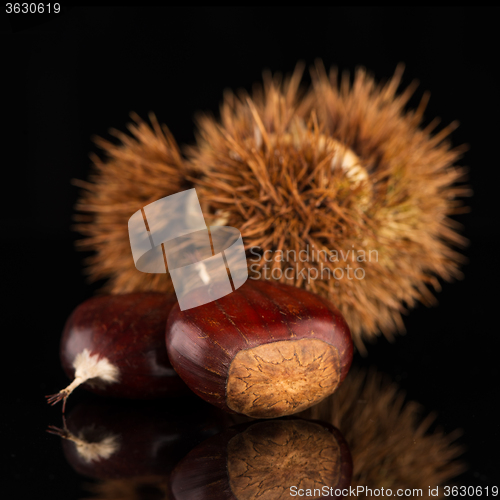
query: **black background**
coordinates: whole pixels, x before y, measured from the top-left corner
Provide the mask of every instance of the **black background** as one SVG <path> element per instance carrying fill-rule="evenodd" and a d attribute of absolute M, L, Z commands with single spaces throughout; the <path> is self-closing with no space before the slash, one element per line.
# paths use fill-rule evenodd
<path fill-rule="evenodd" d="M 252 83 L 261 81 L 262 70 L 291 72 L 300 59 L 310 66 L 316 58 L 347 71 L 364 65 L 378 80 L 390 78 L 399 62 L 406 63 L 403 86 L 418 78 L 420 85 L 410 105 L 416 106 L 424 90 L 432 91 L 425 122 L 439 115 L 443 125 L 459 119 L 461 126 L 452 136 L 453 143 L 471 145 L 460 164 L 469 167 L 474 196 L 469 201 L 471 213 L 457 217 L 471 243 L 465 252 L 469 260 L 463 281 L 443 285 L 438 308 L 417 307 L 405 319 L 407 334 L 391 344 L 382 339 L 369 348 L 369 357 L 357 361 L 366 366 L 375 365 L 405 390 L 409 399 L 419 401 L 428 412 L 437 411 L 438 423 L 448 432 L 461 427 L 469 470 L 461 478 L 462 485 L 494 485 L 499 483 L 498 377 L 498 219 L 498 79 L 498 10 L 459 8 L 320 8 L 188 9 L 154 8 L 66 7 L 61 15 L 4 18 L 1 50 L 3 113 L 1 184 L 4 206 L 1 214 L 3 363 L 2 450 L 7 472 L 2 489 L 15 487 L 9 498 L 31 498 L 35 494 L 56 498 L 81 498 L 81 480 L 65 461 L 57 439 L 43 432 L 48 424 L 60 425 L 60 408 L 47 407 L 43 395 L 55 392 L 67 383 L 58 361 L 58 341 L 65 319 L 76 305 L 93 294 L 99 284 L 87 285 L 82 273 L 84 255 L 75 251 L 71 220 L 78 190 L 70 184 L 72 178 L 86 179 L 90 163 L 87 153 L 98 150 L 91 141 L 93 134 L 107 137 L 110 126 L 124 131 L 131 110 L 143 117 L 154 110 L 160 122 L 166 123 L 180 144 L 193 142 L 195 111 L 206 110 L 217 113 L 224 88 L 251 90 Z"/>

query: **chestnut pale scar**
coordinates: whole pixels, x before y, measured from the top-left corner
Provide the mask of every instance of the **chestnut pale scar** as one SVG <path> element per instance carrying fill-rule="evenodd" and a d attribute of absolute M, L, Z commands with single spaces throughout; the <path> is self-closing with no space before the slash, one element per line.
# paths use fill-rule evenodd
<path fill-rule="evenodd" d="M 340 476 L 341 460 L 339 444 L 331 433 L 316 423 L 292 420 L 255 424 L 246 431 L 236 436 L 229 442 L 227 466 L 231 490 L 238 500 L 252 500 L 257 498 L 279 500 L 290 499 L 290 486 L 297 486 L 302 489 L 319 489 L 325 486 L 336 486 Z"/>
<path fill-rule="evenodd" d="M 335 391 L 340 381 L 340 359 L 338 349 L 320 339 L 308 339 L 278 341 L 239 351 L 231 362 L 226 385 L 227 405 L 231 410 L 256 418 L 273 418 L 279 416 L 290 415 L 306 409 L 320 401 Z"/>

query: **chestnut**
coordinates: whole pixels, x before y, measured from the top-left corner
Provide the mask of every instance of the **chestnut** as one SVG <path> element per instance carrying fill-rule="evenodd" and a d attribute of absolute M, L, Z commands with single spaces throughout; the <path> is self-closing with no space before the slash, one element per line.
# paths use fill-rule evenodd
<path fill-rule="evenodd" d="M 183 398 L 182 404 L 173 409 L 171 404 L 166 402 L 136 402 L 120 400 L 93 400 L 81 403 L 72 409 L 64 420 L 63 429 L 50 425 L 48 432 L 62 437 L 63 452 L 68 462 L 76 472 L 85 476 L 100 479 L 120 479 L 169 474 L 175 465 L 192 449 L 208 438 L 224 430 L 230 422 L 222 412 L 193 395 L 189 398 Z"/>
<path fill-rule="evenodd" d="M 174 500 L 218 500 L 289 499 L 301 490 L 304 496 L 316 498 L 338 498 L 334 492 L 349 487 L 352 475 L 352 461 L 347 444 L 339 431 L 328 423 L 291 418 L 271 420 L 237 426 L 207 440 L 190 452 L 176 467 L 170 477 L 170 492 Z"/>
<path fill-rule="evenodd" d="M 299 288 L 273 282 L 250 280 L 236 290 L 217 300 L 182 312 L 177 304 L 173 307 L 168 319 L 166 335 L 167 351 L 173 367 L 191 390 L 207 401 L 224 410 L 257 418 L 270 418 L 290 415 L 310 407 L 334 392 L 345 377 L 352 363 L 353 345 L 348 326 L 337 308 L 325 299 Z"/>
<path fill-rule="evenodd" d="M 65 402 L 70 393 L 81 384 L 87 389 L 96 393 L 116 397 L 136 399 L 149 399 L 179 394 L 188 390 L 170 364 L 165 346 L 164 331 L 169 312 L 176 301 L 175 296 L 158 293 L 134 293 L 130 294 L 94 297 L 79 305 L 67 320 L 61 340 L 60 355 L 62 366 L 69 378 L 73 378 L 73 382 L 57 394 L 47 397 L 50 404 L 55 404 L 61 400 Z"/>

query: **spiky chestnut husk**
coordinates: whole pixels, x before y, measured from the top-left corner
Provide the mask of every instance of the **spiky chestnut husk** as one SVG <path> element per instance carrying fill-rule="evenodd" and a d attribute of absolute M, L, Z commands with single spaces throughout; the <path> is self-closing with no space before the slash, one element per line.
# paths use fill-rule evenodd
<path fill-rule="evenodd" d="M 452 149 L 446 137 L 456 124 L 448 126 L 434 136 L 430 134 L 436 123 L 420 129 L 426 97 L 416 111 L 404 111 L 414 87 L 397 94 L 402 72 L 401 67 L 387 84 L 379 85 L 363 70 L 358 70 L 351 86 L 347 75 L 338 84 L 335 70 L 328 76 L 319 64 L 313 72 L 313 89 L 305 99 L 297 93 L 300 71 L 282 85 L 280 79 L 266 79 L 263 89 L 257 89 L 253 95 L 226 93 L 220 112 L 220 122 L 208 116 L 200 117 L 197 144 L 188 150 L 189 160 L 199 174 L 194 183 L 206 213 L 241 231 L 247 249 L 261 248 L 248 254 L 253 275 L 301 286 L 325 296 L 337 305 L 349 324 L 356 346 L 364 352 L 364 340 L 372 338 L 381 331 L 390 339 L 397 330 L 404 330 L 401 313 L 419 301 L 431 305 L 435 300 L 429 288 L 439 289 L 438 277 L 448 280 L 462 276 L 458 269 L 463 257 L 452 248 L 466 242 L 455 230 L 458 225 L 448 217 L 463 210 L 457 197 L 468 195 L 470 190 L 456 184 L 464 175 L 464 170 L 453 165 L 464 149 Z M 305 262 L 299 257 L 303 251 L 308 256 Z"/>
<path fill-rule="evenodd" d="M 245 424 L 230 429 L 209 439 L 190 452 L 173 471 L 169 482 L 173 500 L 211 499 L 218 500 L 248 500 L 262 498 L 277 500 L 290 498 L 292 486 L 304 489 L 342 489 L 349 486 L 352 472 L 352 462 L 347 444 L 338 430 L 325 422 L 297 419 L 281 419 L 277 420 Z M 312 498 L 339 498 L 334 495 L 325 494 Z"/>
<path fill-rule="evenodd" d="M 109 296 L 100 296 L 89 299 L 76 308 L 66 322 L 61 341 L 60 354 L 63 369 L 73 382 L 59 393 L 47 397 L 49 403 L 54 404 L 62 400 L 66 403 L 67 398 L 75 388 L 80 385 L 95 393 L 116 397 L 136 399 L 148 399 L 181 394 L 189 391 L 177 375 L 171 365 L 165 348 L 164 333 L 168 315 L 176 301 L 176 296 L 150 292 Z"/>
<path fill-rule="evenodd" d="M 337 389 L 345 377 L 352 362 L 353 346 L 347 324 L 335 306 L 322 298 L 299 288 L 271 282 L 248 280 L 240 288 L 218 300 L 182 312 L 177 303 L 168 317 L 166 333 L 167 350 L 172 365 L 191 390 L 204 399 L 222 409 L 256 418 L 270 418 L 293 414 L 319 402 Z"/>
<path fill-rule="evenodd" d="M 135 114 L 131 114 L 134 121 L 128 125 L 131 136 L 116 130 L 110 131 L 119 141 L 118 145 L 98 137 L 94 140 L 104 153 L 104 159 L 92 154 L 93 169 L 88 182 L 76 180 L 75 184 L 83 189 L 75 208 L 79 213 L 74 217 L 77 222 L 75 228 L 85 237 L 76 243 L 80 249 L 94 251 L 94 255 L 85 260 L 91 281 L 107 278 L 103 291 L 113 294 L 121 294 L 142 291 L 174 292 L 169 275 L 163 274 L 143 274 L 136 269 L 131 254 L 128 230 L 128 221 L 132 214 L 146 205 L 161 198 L 193 187 L 187 177 L 189 170 L 174 139 L 166 127 L 159 125 L 154 114 L 150 115 L 151 127 Z"/>
<path fill-rule="evenodd" d="M 122 142 L 120 146 L 99 139 L 107 159 L 94 158 L 95 170 L 90 183 L 77 183 L 86 189 L 76 207 L 80 211 L 78 229 L 85 235 L 80 247 L 97 252 L 88 262 L 92 279 L 109 278 L 106 289 L 112 293 L 146 290 L 172 291 L 169 275 L 153 275 L 137 272 L 130 254 L 127 220 L 133 212 L 154 200 L 194 186 L 198 191 L 207 219 L 240 228 L 251 260 L 250 272 L 273 279 L 272 270 L 282 281 L 315 291 L 335 302 L 349 323 L 358 350 L 365 352 L 364 342 L 383 332 L 388 338 L 404 329 L 401 314 L 420 301 L 428 305 L 435 302 L 431 289 L 439 290 L 438 278 L 449 279 L 460 277 L 461 255 L 452 248 L 465 244 L 450 216 L 464 210 L 458 198 L 470 192 L 458 184 L 465 171 L 454 166 L 463 149 L 452 149 L 446 138 L 454 124 L 432 136 L 436 121 L 421 129 L 427 95 L 416 111 L 404 111 L 414 86 L 398 94 L 401 70 L 385 85 L 379 85 L 363 70 L 358 71 L 351 86 L 347 77 L 339 84 L 333 70 L 329 78 L 320 64 L 313 72 L 313 90 L 307 94 L 299 90 L 301 67 L 286 81 L 266 74 L 263 88 L 256 87 L 252 95 L 225 93 L 220 122 L 208 116 L 199 118 L 197 144 L 187 150 L 188 160 L 183 159 L 172 136 L 152 118 L 152 129 L 134 115 L 136 122 L 130 126 L 133 137 L 114 132 Z M 310 261 L 280 262 L 279 251 L 306 251 Z M 265 260 L 249 251 L 257 245 L 275 257 L 265 275 L 262 271 Z M 337 252 L 338 261 L 324 260 L 324 253 Z M 365 262 L 352 261 L 363 250 Z M 356 268 L 363 279 L 352 279 Z M 344 268 L 343 277 L 335 268 Z"/>
<path fill-rule="evenodd" d="M 413 401 L 407 401 L 405 395 L 395 383 L 389 381 L 387 377 L 373 369 L 369 371 L 353 367 L 338 391 L 315 406 L 297 415 L 302 418 L 317 419 L 330 423 L 340 430 L 348 443 L 353 461 L 352 487 L 362 486 L 373 489 L 390 487 L 394 491 L 398 488 L 421 488 L 426 499 L 429 485 L 433 487 L 439 486 L 440 499 L 445 491 L 440 486 L 452 484 L 454 479 L 466 469 L 464 462 L 459 459 L 464 450 L 457 440 L 460 435 L 459 431 L 448 433 L 439 428 L 429 430 L 435 419 L 435 414 L 426 415 L 421 405 Z M 357 498 L 373 498 L 363 493 Z"/>
<path fill-rule="evenodd" d="M 178 407 L 172 408 L 171 402 L 141 402 L 141 404 L 120 400 L 92 401 L 81 404 L 72 409 L 64 420 L 63 429 L 50 425 L 48 432 L 62 437 L 63 451 L 68 462 L 76 472 L 85 476 L 102 479 L 130 478 L 170 473 L 174 466 L 193 448 L 208 438 L 224 430 L 230 422 L 224 413 L 191 394 L 191 397 L 180 400 Z"/>

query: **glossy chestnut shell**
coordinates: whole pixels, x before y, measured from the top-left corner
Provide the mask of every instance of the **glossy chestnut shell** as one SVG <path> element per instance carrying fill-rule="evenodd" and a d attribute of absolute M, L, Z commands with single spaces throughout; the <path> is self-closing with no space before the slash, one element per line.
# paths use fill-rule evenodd
<path fill-rule="evenodd" d="M 298 288 L 272 282 L 249 280 L 238 289 L 216 301 L 183 311 L 176 304 L 172 309 L 167 324 L 166 340 L 168 353 L 172 365 L 191 390 L 207 401 L 226 411 L 239 413 L 255 418 L 270 418 L 293 414 L 312 406 L 334 392 L 345 377 L 352 362 L 353 346 L 348 326 L 335 306 L 319 296 Z"/>
<path fill-rule="evenodd" d="M 75 378 L 77 357 L 86 351 L 87 358 L 93 361 L 105 360 L 116 372 L 116 380 L 110 381 L 98 376 L 91 378 L 83 383 L 84 388 L 96 393 L 116 397 L 136 399 L 151 399 L 186 392 L 186 388 L 172 367 L 165 348 L 164 333 L 166 322 L 170 311 L 176 300 L 175 296 L 158 293 L 134 293 L 130 294 L 93 297 L 77 307 L 66 322 L 60 346 L 60 354 L 62 366 L 69 378 Z"/>

